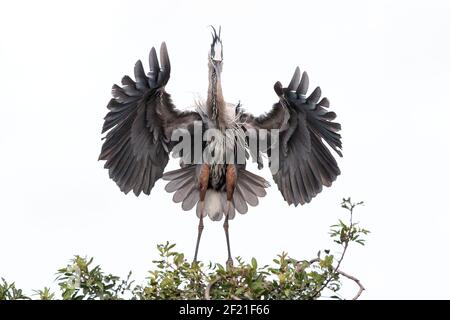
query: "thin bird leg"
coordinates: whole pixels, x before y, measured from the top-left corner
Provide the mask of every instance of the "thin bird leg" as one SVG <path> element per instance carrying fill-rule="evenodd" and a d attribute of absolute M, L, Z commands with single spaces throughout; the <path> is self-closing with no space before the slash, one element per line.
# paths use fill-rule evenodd
<path fill-rule="evenodd" d="M 196 245 L 194 258 L 193 262 L 195 263 L 197 262 L 197 258 L 200 241 L 203 229 L 204 229 L 203 218 L 204 205 L 204 201 L 203 200 L 200 204 L 201 207 L 200 212 L 201 213 L 200 215 L 198 229 L 198 233 Z"/>
<path fill-rule="evenodd" d="M 225 214 L 225 220 L 223 226 L 225 232 L 227 245 L 228 254 L 228 258 L 226 263 L 227 267 L 233 267 L 233 260 L 231 254 L 229 234 L 229 216 L 231 209 L 231 203 L 233 199 L 233 196 L 236 183 L 236 166 L 229 164 L 226 171 L 226 181 L 227 203 L 227 208 Z"/>
<path fill-rule="evenodd" d="M 229 224 L 228 222 L 229 218 L 227 213 L 225 216 L 225 220 L 223 226 L 223 227 L 225 231 L 227 246 L 228 254 L 228 258 L 226 262 L 226 266 L 229 267 L 233 266 L 233 259 L 232 261 L 230 246 L 229 233 L 228 228 L 229 230 Z"/>
<path fill-rule="evenodd" d="M 199 177 L 198 176 L 199 186 L 200 209 L 200 213 L 198 229 L 198 233 L 193 263 L 197 262 L 197 258 L 200 241 L 203 229 L 204 229 L 203 220 L 204 211 L 205 207 L 205 203 L 204 202 L 209 181 L 209 177 L 210 169 L 209 165 L 203 164 L 200 170 Z"/>

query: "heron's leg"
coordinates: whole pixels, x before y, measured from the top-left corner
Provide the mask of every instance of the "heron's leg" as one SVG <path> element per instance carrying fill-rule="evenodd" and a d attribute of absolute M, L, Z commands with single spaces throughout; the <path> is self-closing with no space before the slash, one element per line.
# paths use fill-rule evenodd
<path fill-rule="evenodd" d="M 235 187 L 237 175 L 236 174 L 236 166 L 229 164 L 226 170 L 226 181 L 227 203 L 227 207 L 225 215 L 225 220 L 223 226 L 225 232 L 227 245 L 228 254 L 228 258 L 226 263 L 227 267 L 231 267 L 233 264 L 233 262 L 231 254 L 229 234 L 229 215 Z"/>
<path fill-rule="evenodd" d="M 205 204 L 204 202 L 209 181 L 210 166 L 206 164 L 203 164 L 200 170 L 199 177 L 198 176 L 199 186 L 200 209 L 200 213 L 198 229 L 198 233 L 195 251 L 194 258 L 193 262 L 197 262 L 197 258 L 200 241 L 203 229 L 204 229 L 203 220 L 204 210 Z"/>
<path fill-rule="evenodd" d="M 228 254 L 228 258 L 226 262 L 226 266 L 228 267 L 233 266 L 233 259 L 232 261 L 230 246 L 229 233 L 228 228 L 229 230 L 228 215 L 227 213 L 225 216 L 225 220 L 223 226 L 223 227 L 225 231 L 227 246 Z"/>
<path fill-rule="evenodd" d="M 203 200 L 200 204 L 201 208 L 200 214 L 201 213 L 199 220 L 198 231 L 198 233 L 196 245 L 194 258 L 193 262 L 197 262 L 197 258 L 200 241 L 203 229 L 204 229 L 203 221 L 203 217 L 204 203 Z"/>

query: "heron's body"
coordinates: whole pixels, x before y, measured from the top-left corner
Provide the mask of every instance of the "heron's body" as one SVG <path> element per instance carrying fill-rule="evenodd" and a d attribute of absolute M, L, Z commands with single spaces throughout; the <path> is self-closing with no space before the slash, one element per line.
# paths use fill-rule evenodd
<path fill-rule="evenodd" d="M 125 194 L 132 190 L 137 196 L 142 192 L 148 195 L 159 177 L 168 180 L 165 191 L 174 193 L 173 201 L 182 204 L 182 209 L 187 211 L 195 208 L 200 220 L 195 259 L 203 227 L 203 217 L 207 216 L 216 221 L 225 217 L 224 226 L 227 240 L 229 263 L 231 259 L 228 232 L 228 220 L 234 218 L 236 211 L 244 215 L 248 210 L 248 205 L 257 206 L 260 197 L 264 197 L 269 184 L 265 179 L 246 170 L 245 161 L 249 153 L 258 163 L 258 168 L 262 167 L 260 153 L 279 154 L 276 171 L 271 167 L 274 180 L 286 201 L 295 205 L 307 203 L 322 190 L 322 185 L 329 186 L 340 173 L 337 163 L 324 142 L 340 155 L 341 142 L 339 133 L 340 125 L 332 121 L 336 116 L 334 112 L 327 111 L 330 102 L 325 98 L 319 101 L 321 93 L 318 87 L 306 98 L 309 80 L 305 71 L 301 76 L 298 67 L 288 87 L 284 88 L 278 81 L 274 88 L 280 99 L 269 113 L 257 117 L 242 111 L 238 105 L 226 103 L 223 96 L 221 79 L 223 52 L 221 36 L 214 31 L 208 62 L 209 70 L 209 84 L 206 102 L 198 103 L 197 110 L 183 112 L 176 109 L 165 89 L 170 73 L 170 64 L 165 44 L 161 45 L 160 66 L 154 47 L 149 54 L 150 72 L 146 75 L 139 60 L 135 67 L 135 81 L 126 75 L 122 80 L 122 88 L 114 84 L 112 92 L 114 97 L 108 105 L 109 112 L 105 118 L 103 132 L 107 132 L 100 156 L 113 179 Z M 193 152 L 179 152 L 181 169 L 163 173 L 171 152 L 176 146 L 173 136 L 180 128 L 194 138 L 188 146 L 199 144 L 201 148 L 201 158 Z M 250 150 L 247 133 L 256 129 L 258 139 L 257 150 Z M 273 130 L 280 133 L 275 142 L 266 130 Z M 204 138 L 203 133 L 210 131 L 218 133 Z M 270 148 L 261 148 L 262 142 L 270 142 Z M 200 122 L 201 135 L 196 135 L 196 126 Z"/>

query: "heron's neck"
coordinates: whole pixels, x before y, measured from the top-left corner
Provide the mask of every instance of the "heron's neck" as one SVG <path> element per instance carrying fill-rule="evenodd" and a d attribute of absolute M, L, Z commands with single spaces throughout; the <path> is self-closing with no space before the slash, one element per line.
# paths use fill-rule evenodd
<path fill-rule="evenodd" d="M 216 69 L 210 63 L 209 68 L 209 82 L 207 103 L 208 111 L 208 115 L 211 120 L 215 122 L 218 127 L 222 126 L 221 125 L 221 120 L 223 117 L 222 113 L 224 109 L 225 104 L 222 91 L 221 82 L 221 66 Z"/>

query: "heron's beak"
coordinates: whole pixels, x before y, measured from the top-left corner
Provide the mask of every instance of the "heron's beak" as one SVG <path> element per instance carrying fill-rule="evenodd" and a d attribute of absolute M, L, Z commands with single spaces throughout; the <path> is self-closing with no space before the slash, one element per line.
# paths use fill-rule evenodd
<path fill-rule="evenodd" d="M 219 33 L 217 33 L 215 28 L 211 26 L 213 30 L 212 35 L 212 41 L 211 45 L 210 54 L 209 55 L 213 65 L 219 65 L 223 60 L 223 50 L 222 41 L 220 37 L 220 27 L 219 29 Z"/>

